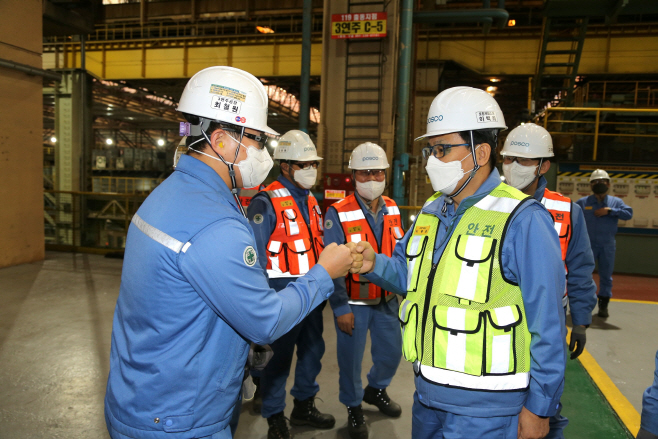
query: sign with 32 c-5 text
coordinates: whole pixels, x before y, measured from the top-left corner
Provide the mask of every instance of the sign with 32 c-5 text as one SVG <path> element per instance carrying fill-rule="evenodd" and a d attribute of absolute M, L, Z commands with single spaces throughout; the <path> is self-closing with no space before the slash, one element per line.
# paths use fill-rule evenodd
<path fill-rule="evenodd" d="M 371 12 L 367 13 L 332 14 L 332 39 L 378 38 L 386 37 L 387 12 Z"/>

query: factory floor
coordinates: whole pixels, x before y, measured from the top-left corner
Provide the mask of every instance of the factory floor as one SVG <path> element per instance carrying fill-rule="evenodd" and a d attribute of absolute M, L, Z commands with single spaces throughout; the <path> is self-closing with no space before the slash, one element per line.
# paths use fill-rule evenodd
<path fill-rule="evenodd" d="M 119 287 L 122 261 L 95 255 L 48 252 L 45 261 L 0 269 L 0 439 L 51 438 L 73 439 L 108 438 L 103 413 L 103 400 L 108 370 L 112 318 Z M 588 334 L 587 350 L 590 354 L 587 361 L 568 361 L 563 413 L 572 420 L 564 435 L 569 439 L 631 438 L 620 419 L 638 418 L 643 390 L 653 381 L 654 358 L 658 343 L 658 320 L 654 316 L 658 308 L 658 284 L 654 278 L 617 275 L 613 291 L 622 300 L 610 303 L 610 318 L 604 321 L 595 316 Z M 347 438 L 346 410 L 338 401 L 335 331 L 329 306 L 325 310 L 325 330 L 326 352 L 318 381 L 321 388 L 317 405 L 321 411 L 333 414 L 337 420 L 334 430 L 320 431 L 296 427 L 292 430 L 295 438 Z M 388 419 L 374 408 L 364 405 L 371 438 L 410 438 L 413 377 L 411 365 L 403 361 L 388 391 L 390 396 L 403 407 L 403 416 L 398 419 Z M 236 437 L 240 439 L 264 439 L 267 435 L 267 422 L 254 413 L 250 403 L 244 403 Z M 611 388 L 620 394 L 616 415 L 594 382 L 609 382 L 607 396 Z M 364 361 L 364 377 L 371 363 L 368 353 Z M 287 416 L 293 402 L 288 396 Z M 592 364 L 601 366 L 598 373 Z"/>

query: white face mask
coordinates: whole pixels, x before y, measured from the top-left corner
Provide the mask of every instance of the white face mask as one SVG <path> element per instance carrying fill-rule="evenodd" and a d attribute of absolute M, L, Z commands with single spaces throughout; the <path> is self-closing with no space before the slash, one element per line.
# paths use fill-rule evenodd
<path fill-rule="evenodd" d="M 503 164 L 503 171 L 507 184 L 517 189 L 522 190 L 528 187 L 534 181 L 537 176 L 536 173 L 538 166 L 524 166 L 515 161 L 510 164 Z"/>
<path fill-rule="evenodd" d="M 363 183 L 356 180 L 356 188 L 359 195 L 364 199 L 368 201 L 374 200 L 380 197 L 384 190 L 386 185 L 386 181 L 368 181 Z"/>
<path fill-rule="evenodd" d="M 455 191 L 457 184 L 465 174 L 461 166 L 461 162 L 469 158 L 473 159 L 471 153 L 461 160 L 452 161 L 445 163 L 434 156 L 430 156 L 427 161 L 426 170 L 431 181 L 432 187 L 435 192 L 441 192 L 447 195 L 449 195 Z M 467 172 L 472 171 L 472 169 Z"/>
<path fill-rule="evenodd" d="M 260 149 L 253 146 L 246 146 L 230 135 L 239 144 L 247 150 L 247 158 L 234 165 L 240 170 L 242 181 L 242 188 L 248 188 L 258 186 L 266 179 L 269 172 L 273 166 L 273 161 L 266 148 Z M 192 148 L 193 143 L 188 148 L 200 154 L 215 160 L 225 163 L 219 158 Z"/>
<path fill-rule="evenodd" d="M 305 189 L 309 189 L 315 184 L 317 177 L 317 169 L 311 167 L 307 170 L 301 169 L 295 170 L 293 177 L 294 181 L 298 183 L 301 187 Z"/>

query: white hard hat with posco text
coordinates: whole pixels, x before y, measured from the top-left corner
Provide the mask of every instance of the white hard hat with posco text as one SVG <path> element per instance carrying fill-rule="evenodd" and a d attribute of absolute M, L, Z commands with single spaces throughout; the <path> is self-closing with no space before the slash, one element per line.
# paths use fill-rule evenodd
<path fill-rule="evenodd" d="M 526 123 L 517 127 L 510 132 L 505 141 L 504 146 L 501 152 L 503 156 L 509 155 L 509 156 L 525 158 L 545 158 L 554 156 L 552 139 L 550 133 L 541 126 L 531 123 Z"/>
<path fill-rule="evenodd" d="M 323 158 L 317 155 L 316 147 L 307 133 L 299 130 L 292 130 L 287 132 L 279 138 L 278 145 L 275 150 L 273 158 L 277 160 L 287 160 L 304 162 L 305 161 L 313 161 L 322 160 Z"/>
<path fill-rule="evenodd" d="M 598 179 L 605 179 L 610 180 L 610 178 L 608 174 L 605 170 L 599 169 L 594 170 L 591 175 L 589 181 L 591 182 Z"/>
<path fill-rule="evenodd" d="M 349 163 L 348 168 L 354 170 L 383 169 L 390 168 L 385 151 L 377 144 L 370 142 L 365 142 L 365 143 L 358 145 L 352 152 Z"/>
<path fill-rule="evenodd" d="M 268 107 L 268 96 L 265 88 L 259 80 L 249 73 L 236 68 L 224 66 L 208 67 L 198 72 L 188 81 L 182 94 L 177 110 L 186 113 L 214 121 L 223 122 L 252 129 L 276 136 L 279 134 L 267 125 Z"/>
<path fill-rule="evenodd" d="M 470 87 L 461 86 L 447 89 L 436 96 L 430 107 L 427 118 L 427 132 L 415 140 L 456 132 L 487 129 L 498 129 L 502 130 L 507 128 L 502 111 L 494 98 L 483 90 Z"/>

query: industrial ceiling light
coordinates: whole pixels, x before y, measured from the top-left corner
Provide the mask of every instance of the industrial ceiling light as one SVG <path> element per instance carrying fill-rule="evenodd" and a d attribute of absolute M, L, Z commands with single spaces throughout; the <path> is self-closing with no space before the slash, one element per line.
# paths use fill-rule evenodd
<path fill-rule="evenodd" d="M 278 145 L 278 141 L 276 140 L 271 140 L 270 144 L 271 144 L 272 147 L 277 147 Z"/>
<path fill-rule="evenodd" d="M 56 137 L 52 136 L 50 139 L 50 140 L 52 143 L 56 143 L 57 140 Z"/>
<path fill-rule="evenodd" d="M 508 21 L 508 26 L 510 27 L 514 27 L 516 24 L 516 20 L 512 19 Z"/>
<path fill-rule="evenodd" d="M 495 83 L 501 82 L 500 81 L 500 79 L 498 78 L 492 78 L 491 77 L 490 82 Z"/>
<path fill-rule="evenodd" d="M 497 89 L 497 87 L 493 86 L 488 86 L 486 90 L 489 93 L 495 92 Z"/>
<path fill-rule="evenodd" d="M 274 33 L 275 31 L 269 27 L 265 26 L 256 26 L 256 29 L 261 33 L 267 34 Z"/>
<path fill-rule="evenodd" d="M 161 147 L 165 145 L 165 141 L 162 139 L 158 139 L 157 143 L 159 147 L 160 146 Z"/>
<path fill-rule="evenodd" d="M 111 145 L 113 144 L 113 140 L 111 138 L 107 138 L 109 139 L 106 139 L 106 143 L 107 145 Z"/>

